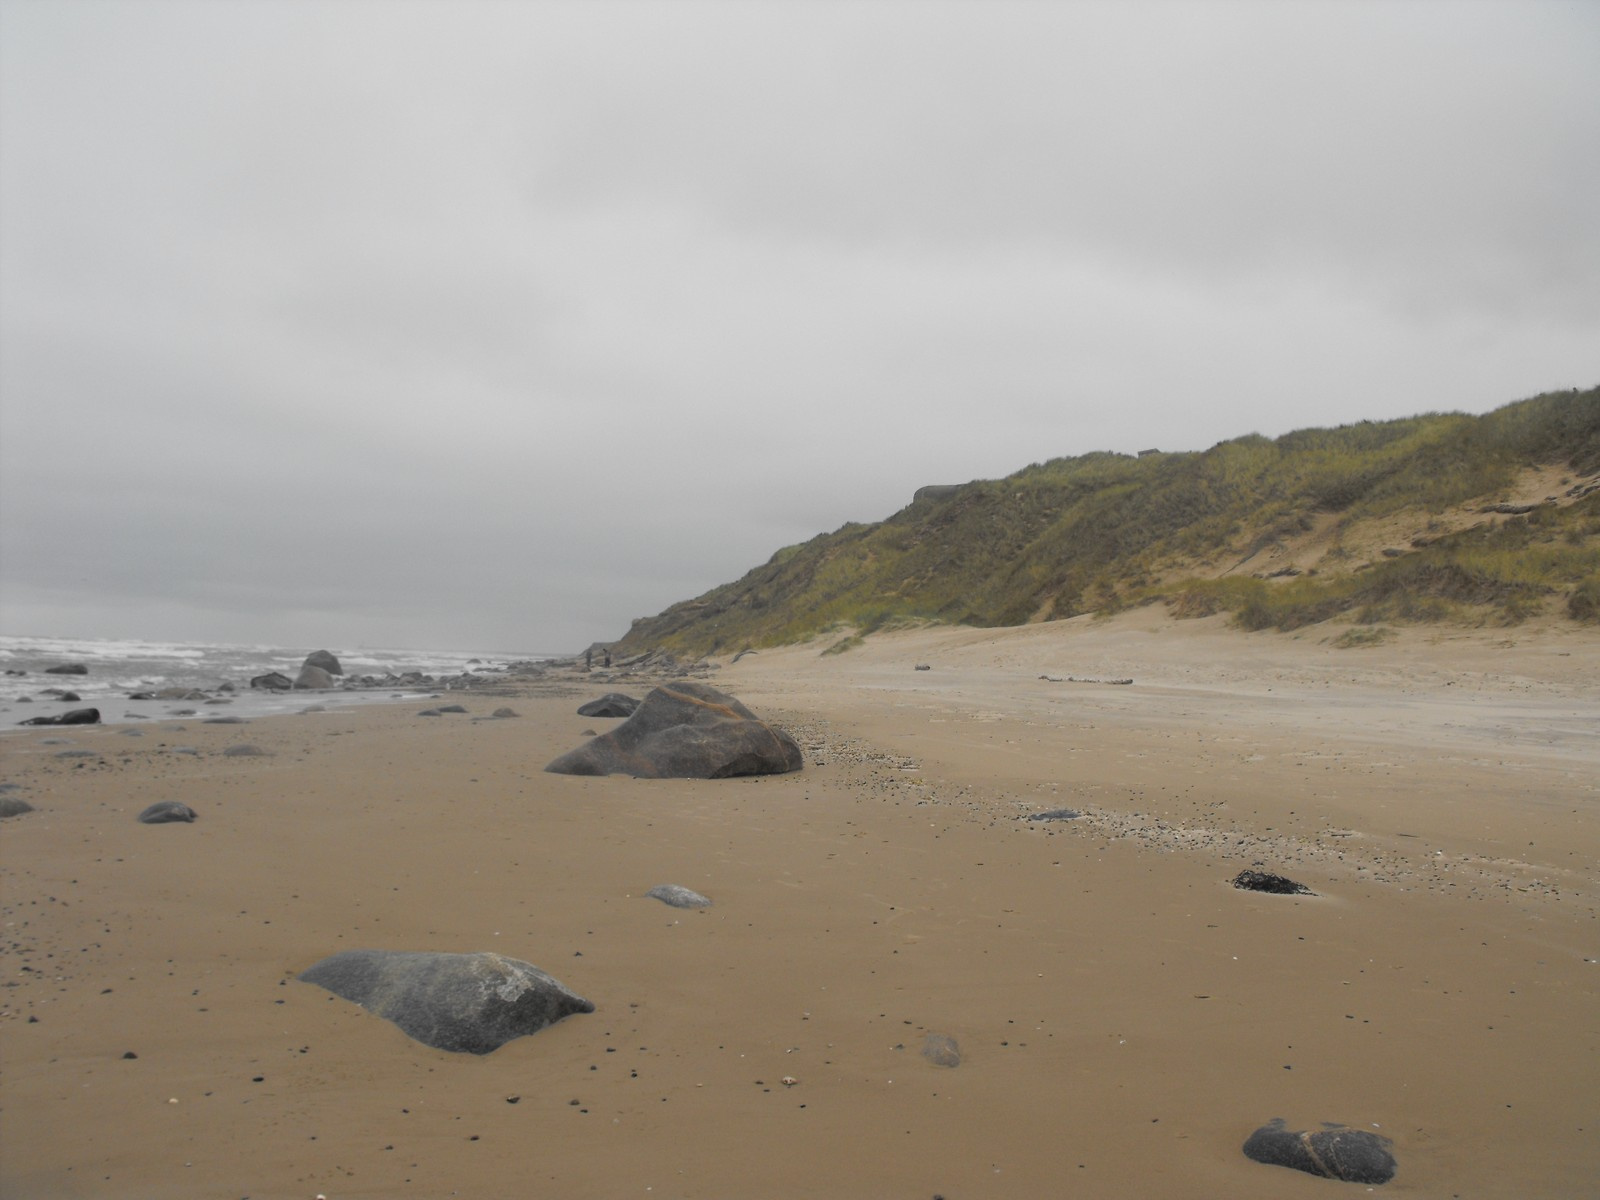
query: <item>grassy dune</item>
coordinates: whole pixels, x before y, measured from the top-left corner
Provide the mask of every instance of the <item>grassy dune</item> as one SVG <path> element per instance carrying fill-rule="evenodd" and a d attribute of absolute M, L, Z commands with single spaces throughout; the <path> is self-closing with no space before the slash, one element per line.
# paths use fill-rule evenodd
<path fill-rule="evenodd" d="M 879 524 L 852 524 L 783 550 L 739 579 L 635 623 L 620 647 L 700 654 L 795 642 L 840 630 L 829 644 L 842 651 L 876 629 L 916 622 L 1015 625 L 1165 601 L 1181 615 L 1230 611 L 1244 629 L 1292 628 L 1344 616 L 1367 627 L 1383 621 L 1515 622 L 1549 612 L 1588 622 L 1600 618 L 1600 388 L 1536 396 L 1479 417 L 1449 413 L 1294 432 L 1273 440 L 1252 433 L 1201 452 L 1129 455 L 1097 453 L 1036 463 L 1001 480 L 976 481 L 937 497 L 923 497 Z"/>

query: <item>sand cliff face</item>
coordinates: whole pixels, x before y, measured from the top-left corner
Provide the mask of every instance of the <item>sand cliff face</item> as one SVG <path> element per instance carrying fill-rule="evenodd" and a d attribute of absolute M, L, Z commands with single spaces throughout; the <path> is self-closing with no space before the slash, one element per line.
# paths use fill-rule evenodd
<path fill-rule="evenodd" d="M 714 683 L 795 736 L 807 765 L 792 775 L 710 781 L 553 776 L 540 768 L 597 724 L 575 706 L 629 679 L 545 679 L 515 700 L 519 720 L 477 720 L 505 698 L 466 698 L 467 715 L 431 722 L 397 706 L 275 718 L 239 728 L 149 722 L 135 740 L 110 727 L 6 735 L 3 772 L 35 810 L 0 823 L 0 899 L 6 943 L 3 1193 L 8 1196 L 516 1194 L 535 1170 L 551 1195 L 910 1196 L 1315 1197 L 1337 1184 L 1249 1160 L 1240 1147 L 1274 1117 L 1301 1131 L 1335 1121 L 1393 1141 L 1395 1195 L 1579 1196 L 1600 1172 L 1600 1153 L 1585 1116 L 1600 1102 L 1600 1052 L 1582 1036 L 1596 1013 L 1597 639 L 1567 625 L 1488 634 L 1405 632 L 1379 649 L 1339 649 L 1313 635 L 1241 634 L 1144 610 L 1109 621 L 878 635 L 844 656 L 796 646 L 718 664 Z M 479 1058 L 437 1051 L 293 976 L 331 952 L 372 945 L 453 952 L 484 950 L 542 965 L 596 1007 Z M 1253 864 L 1304 881 L 1315 897 L 1240 893 L 1229 880 Z M 665 878 L 715 898 L 709 908 L 673 909 L 645 895 Z M 163 798 L 192 805 L 195 823 L 140 826 L 136 813 Z M 960 1046 L 954 1068 L 923 1057 L 931 1035 Z M 224 757 L 246 737 L 271 755 Z M 1066 808 L 1075 820 L 1023 820 Z"/>

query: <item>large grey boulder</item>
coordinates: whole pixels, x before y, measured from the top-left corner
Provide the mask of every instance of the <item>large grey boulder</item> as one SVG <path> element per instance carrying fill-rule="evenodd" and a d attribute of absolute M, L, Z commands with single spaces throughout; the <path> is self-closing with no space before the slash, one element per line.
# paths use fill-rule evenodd
<path fill-rule="evenodd" d="M 1331 1179 L 1368 1184 L 1383 1184 L 1392 1179 L 1397 1169 L 1389 1139 L 1368 1131 L 1349 1128 L 1338 1124 L 1327 1124 L 1319 1131 L 1289 1131 L 1283 1119 L 1275 1119 L 1254 1132 L 1242 1147 L 1245 1155 L 1256 1162 L 1284 1166 Z"/>
<path fill-rule="evenodd" d="M 337 658 L 330 652 L 324 649 L 320 649 L 309 654 L 303 663 L 303 667 L 318 667 L 326 671 L 331 675 L 343 675 L 342 667 Z"/>
<path fill-rule="evenodd" d="M 622 725 L 557 758 L 545 767 L 548 772 L 579 775 L 627 774 L 639 778 L 714 778 L 790 772 L 802 768 L 804 756 L 790 735 L 762 720 L 734 698 L 701 682 L 682 681 L 654 688 Z"/>
<path fill-rule="evenodd" d="M 536 1032 L 572 1014 L 594 1012 L 595 1006 L 531 964 L 490 952 L 460 954 L 362 949 L 341 952 L 319 962 L 298 976 L 391 1021 L 413 1039 L 445 1051 L 487 1054 L 511 1040 Z"/>
<path fill-rule="evenodd" d="M 335 687 L 335 682 L 331 674 L 325 668 L 309 663 L 301 669 L 293 684 L 293 689 L 316 690 L 325 690 Z"/>
<path fill-rule="evenodd" d="M 250 688 L 274 691 L 287 691 L 293 687 L 293 681 L 282 673 L 276 672 L 270 672 L 265 674 L 254 677 L 250 680 Z"/>

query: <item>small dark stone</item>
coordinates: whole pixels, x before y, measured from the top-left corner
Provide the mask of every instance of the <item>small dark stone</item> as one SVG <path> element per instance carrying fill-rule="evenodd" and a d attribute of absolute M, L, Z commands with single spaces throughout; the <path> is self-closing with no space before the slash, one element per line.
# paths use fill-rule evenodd
<path fill-rule="evenodd" d="M 1382 1184 L 1392 1180 L 1397 1170 L 1390 1140 L 1374 1133 L 1329 1123 L 1317 1131 L 1290 1131 L 1282 1119 L 1275 1119 L 1254 1132 L 1242 1147 L 1244 1154 L 1253 1161 L 1292 1168 L 1331 1179 L 1368 1184 Z"/>
<path fill-rule="evenodd" d="M 440 706 L 437 711 L 441 714 L 464 714 L 468 711 L 464 706 L 457 704 Z"/>
<path fill-rule="evenodd" d="M 44 673 L 56 675 L 88 675 L 88 669 L 85 664 L 77 663 L 71 663 L 54 666 L 46 669 Z"/>
<path fill-rule="evenodd" d="M 150 824 L 173 823 L 191 823 L 197 819 L 197 815 L 193 809 L 179 801 L 161 801 L 148 807 L 138 815 L 137 820 L 141 823 Z"/>
<path fill-rule="evenodd" d="M 1078 819 L 1081 815 L 1078 811 L 1064 808 L 1029 814 L 1025 819 L 1029 821 L 1053 821 Z"/>
<path fill-rule="evenodd" d="M 503 719 L 520 717 L 518 713 L 510 707 L 499 707 L 490 716 L 495 719 Z"/>
<path fill-rule="evenodd" d="M 268 752 L 253 744 L 245 743 L 227 747 L 223 752 L 224 757 L 268 756 Z"/>
<path fill-rule="evenodd" d="M 1235 888 L 1272 894 L 1287 895 L 1293 894 L 1316 895 L 1310 889 L 1297 882 L 1282 876 L 1246 868 L 1231 882 Z"/>

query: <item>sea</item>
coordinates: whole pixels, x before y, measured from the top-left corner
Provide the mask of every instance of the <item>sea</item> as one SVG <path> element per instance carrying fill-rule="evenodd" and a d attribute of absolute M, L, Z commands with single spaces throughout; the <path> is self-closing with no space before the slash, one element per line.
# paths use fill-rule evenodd
<path fill-rule="evenodd" d="M 546 661 L 559 656 L 543 653 L 440 651 L 362 647 L 308 647 L 0 635 L 0 730 L 17 728 L 20 722 L 77 708 L 99 708 L 105 723 L 195 715 L 261 716 L 302 711 L 314 704 L 329 708 L 409 699 L 436 694 L 435 688 L 376 688 L 278 693 L 250 689 L 251 678 L 273 672 L 295 679 L 309 652 L 326 648 L 338 658 L 346 680 L 364 676 L 385 677 L 417 672 L 440 679 L 470 672 L 499 672 L 514 662 Z M 129 699 L 132 693 L 182 687 L 206 691 L 214 702 Z M 68 664 L 83 664 L 86 674 L 51 674 L 47 669 Z M 49 690 L 73 693 L 77 699 L 65 699 Z M 217 690 L 230 683 L 232 691 Z"/>

